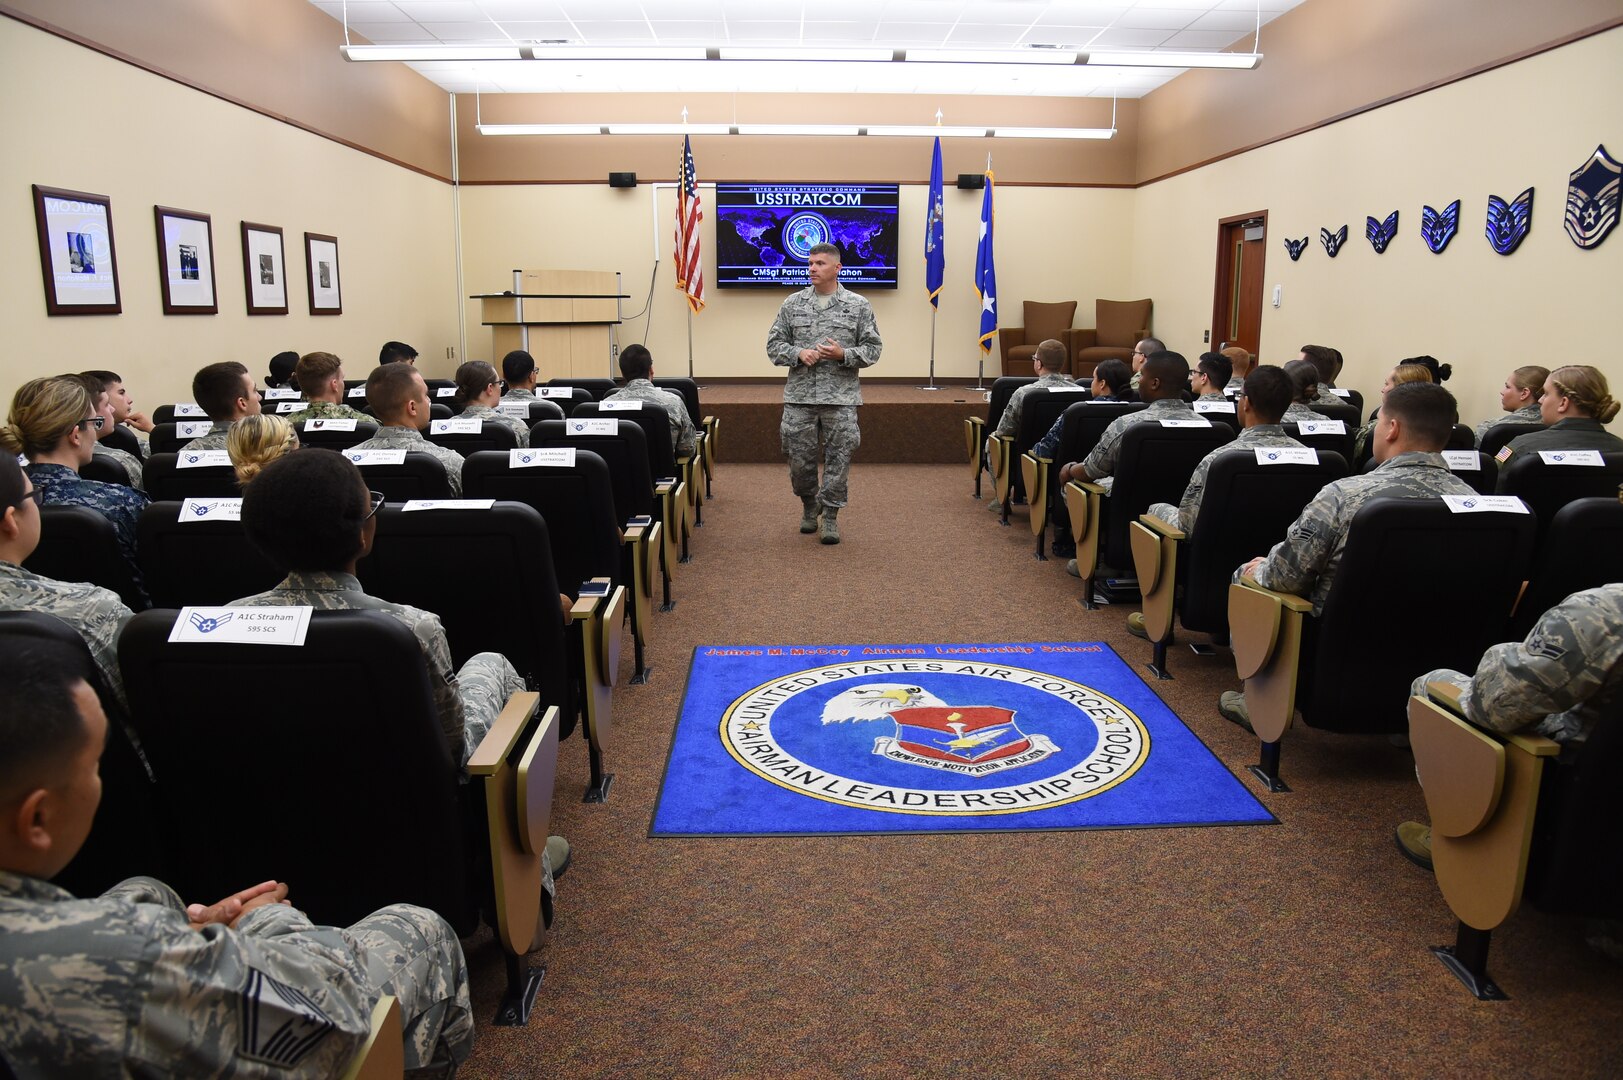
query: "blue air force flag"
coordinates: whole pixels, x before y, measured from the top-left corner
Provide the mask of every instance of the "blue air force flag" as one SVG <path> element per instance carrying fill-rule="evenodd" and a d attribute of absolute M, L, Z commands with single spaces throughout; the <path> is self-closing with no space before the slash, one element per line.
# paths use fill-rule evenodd
<path fill-rule="evenodd" d="M 981 214 L 975 274 L 975 287 L 981 303 L 979 343 L 983 353 L 991 351 L 991 342 L 997 331 L 996 290 L 993 250 L 994 213 L 993 206 L 994 182 L 993 173 L 989 167 L 985 174 L 986 179 Z"/>
<path fill-rule="evenodd" d="M 938 307 L 944 276 L 944 202 L 941 145 L 938 136 L 934 144 L 928 199 L 929 203 L 924 247 L 926 266 L 926 284 L 931 304 Z"/>

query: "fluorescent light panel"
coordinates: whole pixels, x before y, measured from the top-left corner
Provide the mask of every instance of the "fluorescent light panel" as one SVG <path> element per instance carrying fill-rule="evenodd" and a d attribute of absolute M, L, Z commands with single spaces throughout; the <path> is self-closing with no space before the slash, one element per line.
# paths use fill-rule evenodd
<path fill-rule="evenodd" d="M 993 130 L 993 135 L 998 138 L 1086 139 L 1097 140 L 1111 139 L 1116 132 L 1116 128 L 1041 128 L 1019 127 L 998 127 Z"/>
<path fill-rule="evenodd" d="M 453 61 L 518 60 L 525 58 L 519 45 L 461 45 L 441 44 L 435 45 L 340 45 L 340 50 L 345 59 L 352 62 L 369 61 L 395 61 L 408 62 Z"/>
<path fill-rule="evenodd" d="M 736 133 L 742 135 L 775 136 L 856 136 L 862 133 L 858 125 L 791 125 L 740 124 L 736 126 Z"/>
<path fill-rule="evenodd" d="M 714 135 L 797 136 L 816 137 L 839 136 L 983 138 L 1110 139 L 1115 135 L 1115 128 L 951 127 L 943 126 L 772 125 L 768 124 L 609 124 L 479 124 L 478 129 L 482 135 L 498 136 L 599 135 Z"/>
<path fill-rule="evenodd" d="M 1087 63 L 1091 66 L 1107 66 L 1188 68 L 1254 69 L 1263 57 L 1260 53 L 1188 52 L 1164 51 L 1142 52 L 1120 51 L 1092 51 L 1087 54 Z"/>
<path fill-rule="evenodd" d="M 896 58 L 896 51 L 888 48 L 821 48 L 813 49 L 721 47 L 719 51 L 719 59 L 728 61 L 890 62 Z"/>
<path fill-rule="evenodd" d="M 732 127 L 728 124 L 676 123 L 609 123 L 606 125 L 609 135 L 725 135 L 730 133 Z"/>
<path fill-rule="evenodd" d="M 893 125 L 868 125 L 865 133 L 874 136 L 965 138 L 986 136 L 990 126 L 968 127 L 964 126 Z"/>
<path fill-rule="evenodd" d="M 704 60 L 708 59 L 707 50 L 702 47 L 637 47 L 611 48 L 576 46 L 533 45 L 523 47 L 524 58 L 535 60 L 570 61 L 599 61 Z"/>
<path fill-rule="evenodd" d="M 1078 53 L 1069 50 L 1027 49 L 1014 50 L 908 49 L 905 57 L 908 62 L 986 64 L 1049 65 L 1070 65 L 1078 62 Z"/>
<path fill-rule="evenodd" d="M 490 136 L 596 135 L 604 133 L 604 125 L 594 124 L 486 124 L 482 123 L 477 126 L 480 134 Z"/>

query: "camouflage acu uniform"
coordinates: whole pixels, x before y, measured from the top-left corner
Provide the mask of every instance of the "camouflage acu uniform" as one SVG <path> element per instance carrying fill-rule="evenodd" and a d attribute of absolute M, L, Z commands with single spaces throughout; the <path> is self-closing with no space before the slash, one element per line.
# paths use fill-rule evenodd
<path fill-rule="evenodd" d="M 437 458 L 444 465 L 452 496 L 459 497 L 462 491 L 462 469 L 465 459 L 458 453 L 428 441 L 417 429 L 395 426 L 382 426 L 373 438 L 361 442 L 350 448 L 352 451 L 382 449 L 392 450 L 397 449 L 427 453 Z"/>
<path fill-rule="evenodd" d="M 1501 462 L 1508 461 L 1513 454 L 1532 453 L 1544 450 L 1599 450 L 1603 452 L 1623 452 L 1623 440 L 1605 430 L 1599 420 L 1586 417 L 1573 417 L 1559 421 L 1543 430 L 1522 435 L 1510 441 L 1498 457 Z"/>
<path fill-rule="evenodd" d="M 1314 404 L 1325 404 L 1329 405 L 1348 404 L 1345 399 L 1333 393 L 1333 387 L 1321 382 Z"/>
<path fill-rule="evenodd" d="M 45 881 L 0 870 L 0 1039 L 9 1065 L 20 1076 L 164 1076 L 329 1077 L 338 1075 L 367 1038 L 372 1007 L 383 993 L 400 999 L 406 1068 L 449 1067 L 466 1059 L 474 1037 L 465 961 L 456 935 L 440 916 L 421 907 L 391 904 L 348 928 L 316 926 L 295 908 L 269 903 L 242 915 L 234 929 L 219 925 L 192 930 L 181 900 L 168 886 L 149 878 L 130 878 L 95 899 L 80 899 Z"/>
<path fill-rule="evenodd" d="M 1208 474 L 1213 463 L 1220 454 L 1236 451 L 1250 452 L 1258 447 L 1301 447 L 1301 443 L 1286 434 L 1280 425 L 1265 425 L 1244 428 L 1234 440 L 1209 452 L 1197 465 L 1177 507 L 1164 503 L 1157 503 L 1150 506 L 1147 513 L 1177 527 L 1187 535 L 1192 528 L 1198 514 Z"/>
<path fill-rule="evenodd" d="M 1113 420 L 1105 429 L 1096 445 L 1083 462 L 1082 467 L 1094 482 L 1113 476 L 1117 467 L 1122 436 L 1131 425 L 1147 422 L 1156 422 L 1163 419 L 1191 419 L 1195 416 L 1190 405 L 1180 399 L 1158 399 L 1144 409 L 1128 413 Z"/>
<path fill-rule="evenodd" d="M 528 403 L 540 399 L 538 394 L 530 390 L 514 388 L 510 388 L 501 395 L 501 401 L 515 401 Z"/>
<path fill-rule="evenodd" d="M 481 405 L 468 405 L 458 417 L 466 419 L 477 419 L 489 423 L 497 423 L 511 430 L 517 439 L 517 447 L 526 448 L 530 445 L 528 425 L 516 418 L 507 416 L 492 408 Z"/>
<path fill-rule="evenodd" d="M 1048 393 L 1051 387 L 1075 388 L 1079 385 L 1071 376 L 1059 373 L 1044 373 L 1038 377 L 1036 382 L 1020 386 L 1011 395 L 1000 418 L 993 435 L 1010 437 L 1015 436 L 1019 430 L 1022 410 L 1025 398 L 1031 393 Z"/>
<path fill-rule="evenodd" d="M 184 449 L 195 451 L 226 448 L 226 438 L 231 428 L 231 423 L 212 422 L 210 430 L 204 435 L 188 441 L 182 444 Z"/>
<path fill-rule="evenodd" d="M 1525 641 L 1500 644 L 1487 649 L 1472 678 L 1450 669 L 1437 669 L 1417 678 L 1411 692 L 1424 697 L 1426 682 L 1443 681 L 1459 687 L 1466 718 L 1482 728 L 1508 733 L 1528 730 L 1559 742 L 1586 739 L 1596 721 L 1623 692 L 1623 584 L 1610 584 L 1573 594 L 1543 614 Z"/>
<path fill-rule="evenodd" d="M 1220 402 L 1227 402 L 1228 398 L 1224 393 L 1213 391 L 1198 396 L 1197 401 Z"/>
<path fill-rule="evenodd" d="M 109 519 L 113 526 L 121 553 L 133 569 L 136 564 L 136 522 L 150 500 L 144 493 L 123 486 L 82 479 L 73 469 L 57 464 L 39 463 L 28 466 L 26 470 L 35 487 L 41 488 L 43 505 L 82 505 Z"/>
<path fill-rule="evenodd" d="M 1281 423 L 1317 422 L 1328 418 L 1312 410 L 1309 405 L 1293 401 L 1288 407 L 1281 419 Z"/>
<path fill-rule="evenodd" d="M 858 370 L 877 363 L 883 346 L 869 301 L 839 286 L 828 296 L 818 296 L 811 286 L 792 294 L 783 302 L 767 337 L 767 352 L 774 365 L 788 368 L 780 436 L 789 463 L 793 493 L 803 498 L 816 497 L 819 505 L 838 509 L 846 504 L 849 463 L 860 442 L 856 408 L 862 404 Z M 798 353 L 831 338 L 846 350 L 842 360 L 823 359 L 808 367 L 800 362 Z M 822 438 L 823 476 L 819 490 L 817 446 Z"/>
<path fill-rule="evenodd" d="M 680 395 L 656 386 L 646 379 L 634 379 L 627 382 L 625 386 L 606 395 L 604 399 L 639 400 L 662 406 L 668 416 L 674 453 L 678 457 L 692 457 L 695 444 L 695 429 L 684 400 Z"/>
<path fill-rule="evenodd" d="M 1223 395 L 1231 397 L 1237 394 L 1243 389 L 1244 379 L 1243 377 L 1236 375 L 1231 377 L 1223 389 Z"/>
<path fill-rule="evenodd" d="M 143 489 L 143 466 L 140 459 L 126 451 L 97 443 L 93 449 L 94 455 L 114 461 L 123 467 L 130 480 L 130 486 L 135 489 Z"/>
<path fill-rule="evenodd" d="M 1495 426 L 1505 423 L 1528 424 L 1543 424 L 1540 407 L 1536 401 L 1516 410 L 1481 422 L 1474 429 L 1475 445 L 1480 448 L 1487 433 Z"/>
<path fill-rule="evenodd" d="M 353 419 L 360 422 L 377 423 L 376 418 L 346 404 L 328 401 L 309 401 L 308 408 L 288 416 L 289 421 L 295 423 L 318 419 Z"/>
<path fill-rule="evenodd" d="M 1387 460 L 1373 471 L 1332 482 L 1310 501 L 1279 544 L 1275 545 L 1254 573 L 1255 581 L 1265 588 L 1311 599 L 1314 616 L 1321 614 L 1342 555 L 1351 521 L 1361 507 L 1372 498 L 1429 499 L 1449 495 L 1474 495 L 1473 489 L 1449 470 L 1441 454 L 1409 451 Z"/>
<path fill-rule="evenodd" d="M 122 703 L 125 699 L 116 649 L 117 639 L 124 625 L 133 615 L 115 592 L 91 584 L 64 582 L 38 575 L 5 561 L 0 561 L 0 610 L 38 612 L 54 616 L 71 626 L 84 640 L 108 684 Z"/>

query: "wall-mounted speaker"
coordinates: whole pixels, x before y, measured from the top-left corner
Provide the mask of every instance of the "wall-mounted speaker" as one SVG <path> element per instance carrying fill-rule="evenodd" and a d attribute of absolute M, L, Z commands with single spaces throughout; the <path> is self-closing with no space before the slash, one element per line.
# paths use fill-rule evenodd
<path fill-rule="evenodd" d="M 609 187 L 614 188 L 633 188 L 637 186 L 638 180 L 635 172 L 610 172 L 609 177 Z"/>
<path fill-rule="evenodd" d="M 985 189 L 985 174 L 958 174 L 957 187 L 964 190 L 974 190 Z"/>

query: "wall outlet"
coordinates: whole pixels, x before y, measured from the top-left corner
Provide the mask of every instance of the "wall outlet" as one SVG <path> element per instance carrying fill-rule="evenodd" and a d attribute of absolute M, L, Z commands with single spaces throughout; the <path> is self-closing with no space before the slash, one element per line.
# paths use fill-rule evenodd
<path fill-rule="evenodd" d="M 1203 343 L 1209 344 L 1211 339 L 1211 332 L 1209 329 L 1203 332 Z"/>
<path fill-rule="evenodd" d="M 446 347 L 446 359 L 453 361 L 456 359 L 456 347 Z"/>

